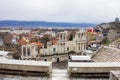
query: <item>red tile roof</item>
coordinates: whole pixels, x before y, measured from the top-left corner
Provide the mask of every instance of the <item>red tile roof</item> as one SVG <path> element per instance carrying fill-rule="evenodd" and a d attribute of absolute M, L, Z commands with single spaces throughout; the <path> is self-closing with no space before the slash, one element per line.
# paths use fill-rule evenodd
<path fill-rule="evenodd" d="M 21 39 L 22 40 L 20 40 L 17 42 L 21 45 L 24 45 L 28 43 L 26 41 Z"/>
<path fill-rule="evenodd" d="M 42 47 L 43 45 L 43 43 L 37 42 L 32 42 L 29 44 L 34 44 L 39 47 Z"/>

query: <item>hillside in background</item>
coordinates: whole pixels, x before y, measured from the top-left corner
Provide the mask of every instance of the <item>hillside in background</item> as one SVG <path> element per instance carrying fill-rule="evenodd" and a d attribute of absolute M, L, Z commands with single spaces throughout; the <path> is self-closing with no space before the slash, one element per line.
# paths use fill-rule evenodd
<path fill-rule="evenodd" d="M 101 31 L 102 32 L 105 37 L 106 35 L 107 40 L 112 41 L 116 41 L 114 40 L 120 39 L 120 23 L 119 18 L 115 18 L 115 21 L 107 23 L 103 23 L 98 25 L 95 27 L 93 28 L 97 31 Z"/>
<path fill-rule="evenodd" d="M 115 22 L 104 23 L 100 24 L 93 28 L 96 30 L 98 30 L 104 33 L 108 33 L 110 29 L 111 30 L 114 30 L 118 32 L 120 32 L 120 22 L 117 22 L 113 21 Z"/>
<path fill-rule="evenodd" d="M 59 22 L 51 22 L 37 21 L 0 21 L 0 27 L 20 27 L 18 26 L 26 27 L 37 27 L 35 28 L 40 27 L 55 27 L 55 28 L 59 27 L 57 28 L 62 27 L 60 28 L 64 27 L 62 28 L 67 27 L 93 27 L 97 25 L 98 24 L 88 23 L 73 23 Z"/>

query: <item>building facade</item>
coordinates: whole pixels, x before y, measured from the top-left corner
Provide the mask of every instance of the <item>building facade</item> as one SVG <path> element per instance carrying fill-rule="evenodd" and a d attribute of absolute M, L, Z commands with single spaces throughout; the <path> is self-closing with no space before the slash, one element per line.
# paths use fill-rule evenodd
<path fill-rule="evenodd" d="M 22 56 L 21 54 L 21 59 L 29 59 L 36 58 L 36 57 L 38 54 L 38 49 L 36 45 L 32 44 L 28 44 L 26 45 L 22 45 L 21 50 Z"/>
<path fill-rule="evenodd" d="M 69 53 L 71 52 L 80 53 L 84 51 L 85 49 L 86 51 L 87 38 L 87 34 L 86 29 L 82 29 L 78 31 L 77 30 L 74 36 L 72 36 L 73 38 L 72 40 L 68 40 L 67 36 L 68 38 L 68 34 L 69 35 L 67 31 L 59 32 L 58 33 L 58 38 L 60 39 L 56 40 L 47 42 L 47 48 L 44 48 L 44 45 L 41 49 L 37 49 L 39 50 L 39 54 L 37 53 L 38 51 L 36 51 L 35 47 L 36 49 L 36 47 L 32 45 L 23 45 L 22 48 L 22 58 L 32 58 L 34 55 L 34 58 L 37 54 L 38 56 L 39 57 L 35 57 L 39 60 L 50 61 L 57 62 L 55 61 L 60 61 L 67 60 L 70 55 Z M 26 50 L 25 52 L 23 49 L 26 48 L 25 50 Z M 27 51 L 28 49 L 30 51 Z"/>
<path fill-rule="evenodd" d="M 44 48 L 40 49 L 40 55 L 42 55 L 45 57 L 42 57 L 42 60 L 46 60 L 44 61 L 48 60 L 52 60 L 53 62 L 67 60 L 70 55 L 69 56 L 69 52 L 72 52 L 79 53 L 85 50 L 86 50 L 87 39 L 87 35 L 86 30 L 82 29 L 78 31 L 77 31 L 75 35 L 73 36 L 73 40 L 69 41 L 67 38 L 67 31 L 61 32 L 58 33 L 59 37 L 59 41 L 58 39 L 57 44 L 53 44 L 52 42 L 48 42 L 47 44 L 47 48 Z M 46 56 L 47 54 L 47 58 Z"/>

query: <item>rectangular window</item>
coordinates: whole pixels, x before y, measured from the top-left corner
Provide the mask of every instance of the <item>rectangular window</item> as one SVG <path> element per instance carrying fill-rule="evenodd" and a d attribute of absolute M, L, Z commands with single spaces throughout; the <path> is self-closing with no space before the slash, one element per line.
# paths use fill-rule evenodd
<path fill-rule="evenodd" d="M 78 36 L 80 39 L 80 32 Z"/>
<path fill-rule="evenodd" d="M 53 48 L 53 52 L 56 52 L 56 48 Z"/>
<path fill-rule="evenodd" d="M 80 46 L 79 49 L 80 51 Z"/>
<path fill-rule="evenodd" d="M 27 55 L 30 56 L 30 47 L 28 47 L 27 50 Z"/>
<path fill-rule="evenodd" d="M 69 51 L 69 47 L 67 47 L 67 51 Z"/>
<path fill-rule="evenodd" d="M 23 56 L 26 57 L 26 47 L 23 47 Z"/>
<path fill-rule="evenodd" d="M 81 39 L 84 39 L 84 33 L 81 34 Z"/>

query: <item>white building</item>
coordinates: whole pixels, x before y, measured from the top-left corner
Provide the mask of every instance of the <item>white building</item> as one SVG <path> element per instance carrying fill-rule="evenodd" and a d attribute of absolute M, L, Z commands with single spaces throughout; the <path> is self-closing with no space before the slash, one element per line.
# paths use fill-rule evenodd
<path fill-rule="evenodd" d="M 20 34 L 25 33 L 30 33 L 30 32 L 29 28 L 28 30 L 20 30 L 14 29 L 16 30 L 11 30 L 10 33 Z"/>
<path fill-rule="evenodd" d="M 38 50 L 36 45 L 32 44 L 26 44 L 28 45 L 23 45 L 21 49 L 21 54 L 22 52 L 21 59 L 29 59 L 36 58 L 37 54 L 38 54 Z"/>

